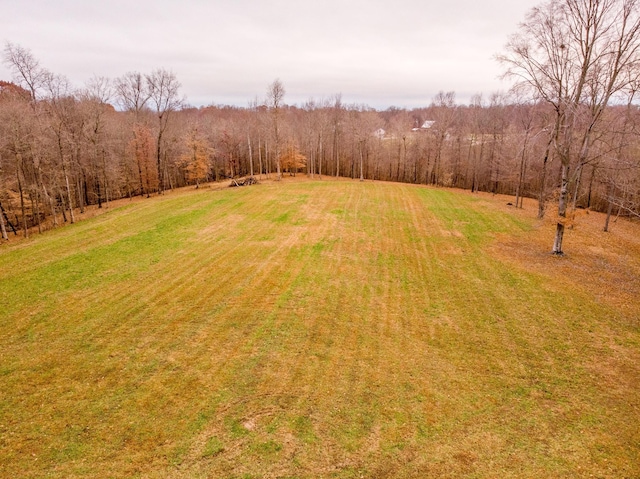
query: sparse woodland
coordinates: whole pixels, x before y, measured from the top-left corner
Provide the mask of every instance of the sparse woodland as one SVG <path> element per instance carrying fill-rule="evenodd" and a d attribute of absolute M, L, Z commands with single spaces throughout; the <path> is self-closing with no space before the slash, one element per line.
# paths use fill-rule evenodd
<path fill-rule="evenodd" d="M 376 110 L 363 105 L 342 104 L 341 95 L 287 106 L 284 85 L 278 80 L 268 87 L 264 102 L 253 101 L 243 108 L 217 105 L 198 108 L 188 106 L 181 93 L 179 81 L 173 73 L 162 68 L 146 74 L 131 72 L 116 78 L 95 78 L 82 88 L 72 87 L 66 79 L 45 69 L 27 48 L 9 43 L 5 46 L 3 58 L 15 77 L 0 84 L 0 224 L 3 238 L 74 222 L 74 215 L 89 205 L 101 206 L 116 198 L 156 195 L 177 187 L 246 176 L 279 178 L 289 174 L 305 174 L 315 178 L 331 176 L 425 184 L 513 195 L 517 207 L 525 196 L 539 200 L 539 215 L 558 214 L 563 229 L 576 208 L 587 208 L 633 219 L 640 214 L 640 113 L 637 103 L 639 28 L 638 3 L 627 0 L 583 2 L 551 1 L 532 11 L 507 46 L 507 52 L 499 58 L 518 83 L 511 95 L 476 96 L 469 105 L 457 104 L 454 92 L 439 92 L 425 108 Z"/>

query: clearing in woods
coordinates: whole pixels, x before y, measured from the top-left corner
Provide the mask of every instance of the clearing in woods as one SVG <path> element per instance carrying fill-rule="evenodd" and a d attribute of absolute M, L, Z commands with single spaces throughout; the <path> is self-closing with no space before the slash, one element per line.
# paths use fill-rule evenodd
<path fill-rule="evenodd" d="M 537 221 L 533 202 L 523 211 L 506 207 L 507 198 L 398 184 L 325 180 L 287 180 L 219 191 L 203 188 L 132 203 L 86 221 L 0 248 L 0 477 L 283 478 L 442 477 L 638 477 L 640 473 L 640 227 L 619 220 L 606 235 L 601 215 L 584 215 L 566 237 L 567 258 L 549 255 L 554 230 L 550 220 Z"/>

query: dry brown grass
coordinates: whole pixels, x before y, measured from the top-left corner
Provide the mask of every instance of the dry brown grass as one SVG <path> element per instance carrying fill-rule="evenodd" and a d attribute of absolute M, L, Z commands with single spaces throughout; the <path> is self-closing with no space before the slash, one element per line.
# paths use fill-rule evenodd
<path fill-rule="evenodd" d="M 566 237 L 566 258 L 549 255 L 554 225 L 536 220 L 533 203 L 518 211 L 506 205 L 508 198 L 403 185 L 284 177 L 284 181 L 237 189 L 189 191 L 141 202 L 0 251 L 0 388 L 10 392 L 0 399 L 0 474 L 10 477 L 285 478 L 428 477 L 634 477 L 639 475 L 640 343 L 638 289 L 640 246 L 638 226 L 618 221 L 610 234 L 599 233 L 599 215 L 582 216 Z"/>
<path fill-rule="evenodd" d="M 551 249 L 555 227 L 553 215 L 549 215 L 541 220 L 534 220 L 532 232 L 526 234 L 526 238 L 511 238 L 506 235 L 493 245 L 493 252 L 502 258 L 510 261 L 522 268 L 548 277 L 550 281 L 566 283 L 572 288 L 580 289 L 615 308 L 626 311 L 630 319 L 640 320 L 640 247 L 640 227 L 638 223 L 622 219 L 613 221 L 610 226 L 610 232 L 604 232 L 605 214 L 586 210 L 577 210 L 573 219 L 571 228 L 566 230 L 565 249 L 567 256 L 559 257 L 547 254 Z M 525 218 L 530 218 L 538 206 L 532 199 L 525 202 L 525 210 L 514 212 Z M 504 198 L 493 198 L 493 202 L 499 207 L 504 203 Z"/>

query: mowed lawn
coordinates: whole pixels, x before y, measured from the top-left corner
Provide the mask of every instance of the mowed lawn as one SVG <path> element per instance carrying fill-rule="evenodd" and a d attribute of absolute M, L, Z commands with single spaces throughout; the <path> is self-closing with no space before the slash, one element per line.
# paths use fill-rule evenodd
<path fill-rule="evenodd" d="M 639 478 L 640 470 L 640 227 L 618 222 L 609 236 L 586 224 L 566 233 L 567 258 L 552 258 L 553 224 L 535 220 L 535 204 L 522 211 L 505 206 L 509 199 L 408 185 L 334 180 L 310 181 L 286 179 L 243 188 L 188 190 L 112 208 L 103 215 L 24 241 L 0 246 L 0 478 L 138 477 L 143 478 Z"/>

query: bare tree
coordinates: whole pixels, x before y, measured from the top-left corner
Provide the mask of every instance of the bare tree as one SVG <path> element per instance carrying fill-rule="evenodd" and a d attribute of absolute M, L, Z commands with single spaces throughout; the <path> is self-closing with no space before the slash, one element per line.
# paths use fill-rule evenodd
<path fill-rule="evenodd" d="M 30 50 L 7 41 L 3 53 L 3 62 L 12 72 L 14 76 L 14 81 L 21 86 L 25 87 L 29 91 L 33 105 L 39 97 L 39 93 L 45 86 L 49 72 L 42 67 Z"/>
<path fill-rule="evenodd" d="M 578 169 L 588 161 L 594 136 L 600 126 L 603 113 L 614 96 L 627 88 L 634 69 L 638 68 L 640 41 L 640 20 L 638 0 L 551 0 L 531 10 L 520 27 L 520 31 L 509 39 L 506 53 L 497 58 L 506 66 L 506 75 L 518 79 L 516 88 L 527 90 L 552 106 L 555 114 L 552 142 L 561 164 L 561 182 L 558 206 L 558 220 L 552 253 L 563 255 L 562 245 L 568 204 L 571 167 Z"/>
<path fill-rule="evenodd" d="M 331 120 L 333 132 L 333 141 L 332 148 L 335 167 L 335 175 L 337 178 L 340 174 L 340 138 L 342 131 L 342 126 L 344 110 L 342 103 L 342 95 L 339 93 L 333 97 L 333 104 L 331 108 Z"/>
<path fill-rule="evenodd" d="M 179 109 L 183 105 L 184 101 L 179 95 L 180 84 L 177 79 L 174 73 L 161 68 L 155 70 L 146 76 L 149 99 L 158 119 L 158 126 L 156 140 L 156 155 L 159 183 L 159 189 L 160 193 L 164 192 L 165 186 L 164 164 L 162 155 L 163 151 L 163 139 L 172 113 Z"/>
<path fill-rule="evenodd" d="M 376 128 L 380 128 L 382 121 L 376 112 L 362 105 L 354 105 L 349 107 L 345 116 L 345 135 L 351 145 L 352 156 L 350 176 L 355 179 L 359 175 L 360 181 L 364 181 L 366 175 L 365 170 L 370 148 L 370 144 L 374 140 Z"/>
<path fill-rule="evenodd" d="M 610 159 L 609 163 L 614 167 L 604 167 L 604 180 L 607 187 L 607 212 L 603 232 L 609 232 L 609 225 L 614 205 L 618 207 L 618 211 L 624 210 L 633 216 L 640 217 L 639 209 L 631 207 L 637 200 L 637 195 L 627 195 L 628 190 L 634 190 L 633 177 L 630 172 L 640 170 L 640 162 L 637 158 L 637 144 L 634 144 L 631 138 L 638 135 L 638 124 L 637 109 L 633 104 L 634 98 L 638 91 L 639 84 L 634 82 L 629 90 L 626 106 L 622 115 L 620 110 L 611 113 L 609 120 L 618 126 L 611 127 L 611 139 L 607 143 Z M 598 165 L 594 165 L 592 176 L 594 176 Z M 627 204 L 627 198 L 631 199 L 631 204 Z M 591 186 L 589 192 L 589 201 L 591 198 Z"/>
<path fill-rule="evenodd" d="M 0 234 L 3 240 L 8 240 L 8 237 L 5 225 L 4 215 L 4 211 L 0 202 Z M 2 151 L 0 151 L 0 194 L 2 191 L 3 169 L 3 165 Z"/>
<path fill-rule="evenodd" d="M 433 168 L 431 172 L 430 183 L 436 185 L 441 184 L 441 167 L 442 155 L 445 142 L 454 123 L 457 112 L 455 100 L 455 91 L 446 92 L 440 91 L 434 98 L 431 105 L 432 120 L 435 122 L 430 130 L 433 134 L 435 139 L 435 154 Z"/>
<path fill-rule="evenodd" d="M 280 123 L 281 111 L 283 104 L 284 96 L 286 92 L 282 83 L 279 79 L 275 79 L 268 87 L 267 92 L 267 104 L 271 111 L 272 115 L 272 126 L 273 124 L 275 154 L 277 170 L 277 179 L 280 180 L 282 176 L 280 160 L 280 142 L 281 144 L 280 131 L 281 125 Z"/>
<path fill-rule="evenodd" d="M 105 77 L 94 77 L 87 82 L 85 89 L 80 92 L 80 96 L 87 118 L 87 122 L 85 130 L 85 135 L 91 146 L 90 156 L 92 168 L 95 172 L 95 184 L 98 203 L 98 207 L 102 208 L 103 199 L 108 204 L 109 199 L 108 192 L 107 161 L 107 154 L 105 142 L 105 117 L 109 107 L 108 103 L 112 94 L 111 81 Z"/>
<path fill-rule="evenodd" d="M 148 102 L 150 96 L 144 76 L 138 72 L 129 72 L 114 81 L 114 87 L 118 104 L 122 109 L 133 113 L 136 121 Z"/>
<path fill-rule="evenodd" d="M 133 138 L 127 143 L 128 149 L 133 153 L 129 156 L 134 157 L 138 178 L 140 195 L 145 195 L 145 183 L 147 197 L 149 197 L 150 177 L 147 173 L 147 150 L 150 146 L 147 126 L 142 124 L 143 119 L 142 113 L 148 110 L 147 106 L 150 96 L 145 78 L 140 72 L 129 72 L 114 80 L 114 89 L 117 105 L 128 114 L 129 123 L 128 127 Z"/>

